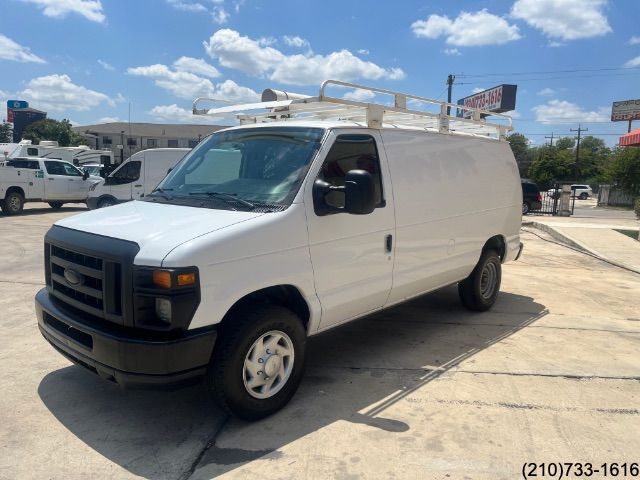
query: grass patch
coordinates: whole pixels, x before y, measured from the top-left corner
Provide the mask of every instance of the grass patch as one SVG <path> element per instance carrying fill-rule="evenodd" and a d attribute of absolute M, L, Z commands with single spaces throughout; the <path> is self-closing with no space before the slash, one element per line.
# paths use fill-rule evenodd
<path fill-rule="evenodd" d="M 638 240 L 638 231 L 632 230 L 615 229 L 615 231 L 616 231 L 625 235 L 635 240 Z"/>

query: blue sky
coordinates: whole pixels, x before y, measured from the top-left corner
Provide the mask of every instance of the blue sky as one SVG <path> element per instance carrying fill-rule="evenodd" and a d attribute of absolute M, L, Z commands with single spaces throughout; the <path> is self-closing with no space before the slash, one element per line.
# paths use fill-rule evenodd
<path fill-rule="evenodd" d="M 626 132 L 627 124 L 608 122 L 612 101 L 640 98 L 640 3 L 636 0 L 572 0 L 384 1 L 148 0 L 0 0 L 0 99 L 4 107 L 7 99 L 27 99 L 32 107 L 48 111 L 51 118 L 68 118 L 79 125 L 126 118 L 131 104 L 131 122 L 195 122 L 189 113 L 193 96 L 221 96 L 236 101 L 253 100 L 267 86 L 313 95 L 323 78 L 336 78 L 445 100 L 445 81 L 448 73 L 457 74 L 453 100 L 500 83 L 518 84 L 514 129 L 526 134 L 535 144 L 544 142 L 544 134 L 567 134 L 580 123 L 612 145 L 618 140 L 616 134 Z"/>

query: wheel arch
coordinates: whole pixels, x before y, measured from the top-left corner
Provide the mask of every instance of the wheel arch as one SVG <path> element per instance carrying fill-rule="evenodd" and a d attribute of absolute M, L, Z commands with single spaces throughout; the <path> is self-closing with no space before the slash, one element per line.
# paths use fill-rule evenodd
<path fill-rule="evenodd" d="M 20 194 L 26 202 L 25 194 L 24 190 L 21 187 L 17 186 L 12 186 L 8 188 L 5 193 L 5 199 L 10 193 L 14 193 L 15 192 Z"/>
<path fill-rule="evenodd" d="M 280 284 L 256 290 L 245 295 L 236 301 L 229 309 L 220 323 L 223 328 L 230 320 L 235 312 L 244 307 L 251 304 L 265 304 L 278 305 L 290 309 L 300 318 L 307 333 L 309 333 L 309 329 L 311 316 L 311 310 L 309 305 L 302 294 L 299 288 L 290 284 Z"/>
<path fill-rule="evenodd" d="M 502 235 L 495 235 L 486 241 L 481 251 L 484 252 L 491 249 L 496 250 L 500 258 L 501 262 L 504 262 L 506 257 L 506 238 Z"/>

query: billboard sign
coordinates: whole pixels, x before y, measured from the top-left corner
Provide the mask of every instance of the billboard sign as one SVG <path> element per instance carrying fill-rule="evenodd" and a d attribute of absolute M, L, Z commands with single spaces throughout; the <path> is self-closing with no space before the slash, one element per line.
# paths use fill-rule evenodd
<path fill-rule="evenodd" d="M 621 121 L 640 120 L 640 99 L 632 100 L 613 102 L 612 108 L 611 119 L 612 122 Z"/>
<path fill-rule="evenodd" d="M 10 109 L 22 109 L 30 107 L 27 101 L 17 100 L 8 100 L 7 103 L 7 108 Z"/>
<path fill-rule="evenodd" d="M 504 84 L 479 92 L 458 100 L 457 104 L 470 108 L 475 108 L 498 113 L 514 110 L 515 106 L 517 85 Z M 472 112 L 468 110 L 457 109 L 457 117 L 471 118 Z"/>

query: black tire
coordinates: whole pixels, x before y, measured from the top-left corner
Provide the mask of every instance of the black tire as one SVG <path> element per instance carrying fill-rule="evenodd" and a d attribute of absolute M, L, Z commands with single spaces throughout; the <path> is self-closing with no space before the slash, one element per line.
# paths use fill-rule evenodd
<path fill-rule="evenodd" d="M 531 209 L 531 208 L 528 202 L 523 202 L 522 207 L 522 215 L 524 215 L 528 214 Z"/>
<path fill-rule="evenodd" d="M 55 210 L 56 210 L 60 209 L 63 205 L 63 202 L 58 201 L 54 201 L 52 202 L 48 202 L 51 208 Z"/>
<path fill-rule="evenodd" d="M 106 197 L 101 199 L 98 203 L 98 208 L 104 208 L 115 205 L 116 203 L 113 198 L 109 197 Z"/>
<path fill-rule="evenodd" d="M 485 250 L 482 254 L 478 263 L 471 274 L 464 280 L 458 283 L 459 294 L 462 304 L 468 309 L 474 311 L 485 311 L 492 307 L 496 300 L 498 295 L 501 281 L 501 263 L 500 258 L 495 250 Z"/>
<path fill-rule="evenodd" d="M 205 381 L 208 393 L 217 404 L 226 411 L 238 417 L 248 420 L 257 420 L 270 415 L 284 407 L 296 392 L 303 374 L 306 333 L 301 319 L 289 309 L 277 305 L 253 304 L 240 308 L 229 317 L 221 329 L 207 373 Z M 271 332 L 284 333 L 291 341 L 294 354 L 290 374 L 278 391 L 268 398 L 256 398 L 249 393 L 249 388 L 245 386 L 245 360 L 255 343 L 264 335 Z M 262 361 L 265 366 L 265 375 L 267 362 Z"/>
<path fill-rule="evenodd" d="M 4 214 L 9 215 L 14 215 L 18 214 L 23 210 L 24 204 L 24 197 L 18 192 L 13 191 L 7 194 L 1 206 Z"/>
<path fill-rule="evenodd" d="M 588 199 L 589 195 L 585 192 L 584 192 L 579 195 L 579 199 L 584 200 Z"/>

